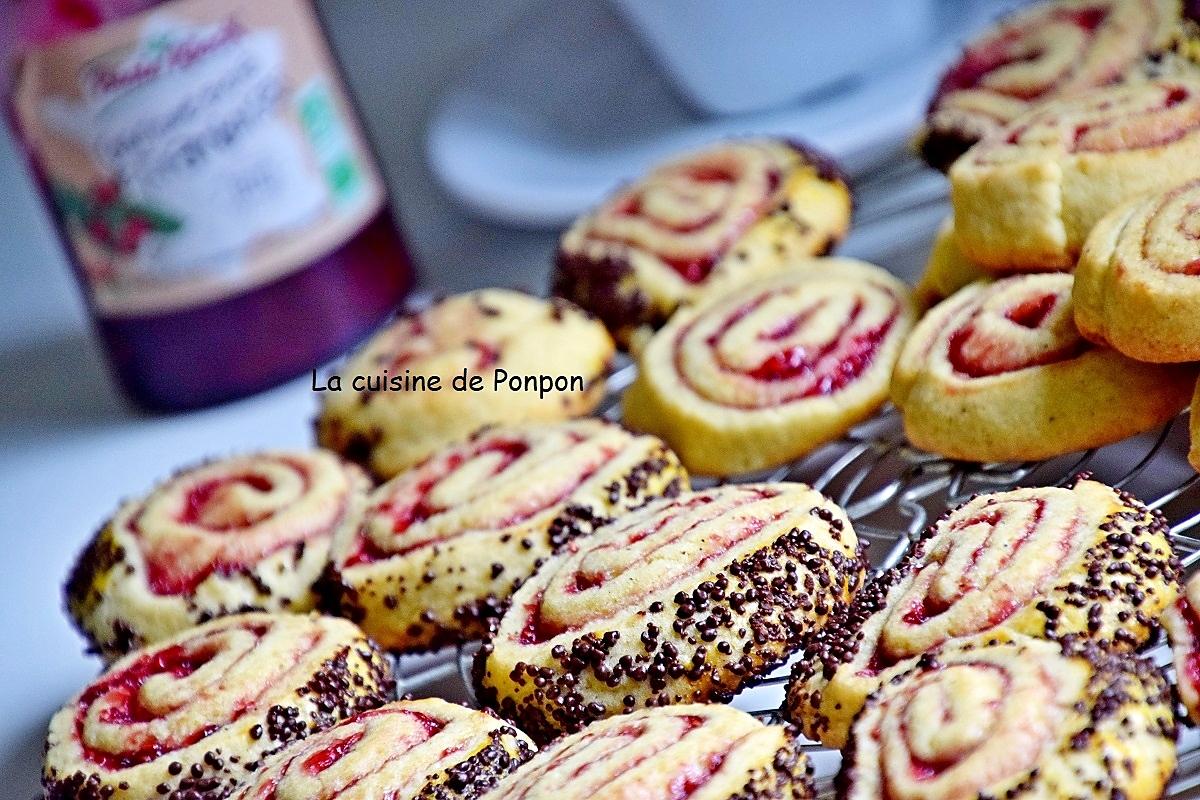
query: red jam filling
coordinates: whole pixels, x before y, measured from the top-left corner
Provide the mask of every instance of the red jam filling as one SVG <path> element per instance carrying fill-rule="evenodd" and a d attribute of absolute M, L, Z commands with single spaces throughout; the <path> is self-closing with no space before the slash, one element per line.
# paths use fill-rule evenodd
<path fill-rule="evenodd" d="M 860 377 L 872 363 L 887 329 L 876 328 L 852 339 L 842 350 L 838 361 L 831 372 L 821 375 L 800 397 L 826 396 L 840 391 Z M 831 345 L 810 357 L 802 347 L 794 347 L 770 357 L 750 373 L 751 377 L 764 381 L 782 381 L 813 375 L 822 359 L 826 358 L 836 345 Z"/>
<path fill-rule="evenodd" d="M 257 474 L 245 474 L 220 477 L 197 484 L 187 493 L 178 516 L 180 522 L 191 527 L 202 528 L 210 534 L 240 533 L 270 517 L 274 512 L 251 516 L 235 509 L 222 507 L 218 512 L 211 507 L 220 495 L 236 485 L 248 486 L 257 492 L 266 493 L 273 490 L 274 485 L 268 478 Z M 170 550 L 145 553 L 148 586 L 156 595 L 169 596 L 192 593 L 205 580 L 213 574 L 224 576 L 232 575 L 245 568 L 247 564 L 217 557 L 209 563 L 190 570 L 182 570 Z M 306 491 L 310 483 L 306 465 L 288 461 L 288 465 L 298 473 Z M 130 528 L 138 537 L 142 535 L 140 513 L 130 520 Z M 259 556 L 264 557 L 288 544 L 288 540 L 283 540 L 277 545 Z"/>
<path fill-rule="evenodd" d="M 124 769 L 146 763 L 168 752 L 191 745 L 218 730 L 220 726 L 212 725 L 203 727 L 177 741 L 145 741 L 133 750 L 115 753 L 99 750 L 86 744 L 84 738 L 84 722 L 89 710 L 99 698 L 105 698 L 107 707 L 99 721 L 113 725 L 143 723 L 158 718 L 157 714 L 144 707 L 140 701 L 139 690 L 151 676 L 168 675 L 176 679 L 186 678 L 208 663 L 217 654 L 213 648 L 190 649 L 185 645 L 176 645 L 147 654 L 119 672 L 95 683 L 85 691 L 78 701 L 75 722 L 76 732 L 83 755 L 90 762 L 109 770 Z"/>
<path fill-rule="evenodd" d="M 1047 294 L 1040 297 L 1031 298 L 1006 312 L 1006 318 L 1018 325 L 1030 329 L 1037 329 L 1057 304 L 1058 296 L 1054 294 Z"/>
<path fill-rule="evenodd" d="M 690 797 L 698 790 L 708 784 L 712 777 L 721 767 L 726 756 L 721 753 L 712 753 L 702 762 L 689 764 L 678 774 L 673 777 L 669 783 L 666 797 L 672 800 L 684 800 Z"/>
<path fill-rule="evenodd" d="M 680 258 L 662 257 L 661 260 L 682 277 L 686 281 L 693 284 L 703 282 L 711 272 L 719 258 L 718 254 L 708 254 L 690 258 Z"/>
<path fill-rule="evenodd" d="M 1005 342 L 982 339 L 972 322 L 968 322 L 949 336 L 947 357 L 955 371 L 972 378 L 982 378 L 1037 366 L 1042 366 L 1076 358 L 1088 350 L 1089 344 L 1080 337 L 1074 337 L 1056 347 L 1045 350 L 1026 361 L 1015 361 L 1010 347 Z M 1005 313 L 1006 319 L 1025 328 L 1036 329 L 1044 322 L 1057 303 L 1057 295 L 1050 294 L 1027 300 Z"/>
<path fill-rule="evenodd" d="M 952 602 L 926 596 L 913 604 L 902 617 L 902 621 L 907 625 L 918 626 L 944 613 L 952 607 Z"/>
<path fill-rule="evenodd" d="M 518 642 L 523 645 L 529 646 L 543 643 L 566 631 L 565 627 L 551 623 L 543 618 L 541 611 L 543 592 L 539 592 L 535 598 L 525 606 L 526 622 L 518 637 Z"/>
<path fill-rule="evenodd" d="M 407 505 L 387 503 L 377 506 L 376 513 L 393 517 L 393 533 L 402 534 L 415 524 L 423 522 L 447 509 L 431 504 L 426 497 L 437 484 L 467 460 L 460 454 L 456 454 L 447 460 L 437 474 L 420 482 L 414 492 L 420 499 Z M 493 529 L 500 530 L 514 526 L 562 502 L 584 482 L 592 477 L 601 466 L 617 454 L 611 447 L 601 450 L 599 462 L 590 465 L 556 496 L 538 504 L 521 508 L 496 522 Z M 409 553 L 450 537 L 433 537 L 410 543 L 403 548 L 395 550 L 382 548 L 368 537 L 360 535 L 357 550 L 342 563 L 345 568 L 368 564 Z M 529 443 L 513 440 L 489 441 L 471 455 L 472 459 L 488 453 L 500 453 L 502 457 L 490 473 L 496 476 L 529 451 Z M 582 441 L 576 436 L 575 442 Z"/>
<path fill-rule="evenodd" d="M 486 369 L 496 364 L 499 360 L 500 354 L 498 349 L 488 344 L 480 342 L 474 342 L 473 345 L 478 351 L 476 369 L 481 370 Z"/>
<path fill-rule="evenodd" d="M 364 736 L 364 732 L 360 730 L 346 737 L 339 739 L 327 746 L 310 754 L 305 760 L 302 765 L 305 771 L 314 775 L 321 773 L 343 758 L 349 752 L 353 749 Z"/>
<path fill-rule="evenodd" d="M 210 505 L 219 492 L 226 491 L 235 484 L 242 484 L 262 493 L 270 492 L 273 488 L 271 481 L 260 475 L 250 474 L 237 476 L 227 476 L 206 481 L 192 488 L 185 501 L 185 505 L 179 520 L 187 525 L 201 525 L 207 529 L 216 532 L 226 532 L 253 524 L 261 519 L 244 515 L 234 518 L 227 518 L 217 522 L 204 522 Z"/>
<path fill-rule="evenodd" d="M 852 309 L 845 323 L 836 336 L 812 354 L 799 344 L 773 354 L 746 374 L 759 381 L 774 382 L 815 378 L 791 400 L 834 394 L 857 380 L 873 362 L 881 344 L 897 317 L 895 312 L 880 325 L 848 339 L 843 338 L 862 313 L 864 304 L 859 300 Z M 793 334 L 821 309 L 824 303 L 820 301 L 785 320 L 774 328 L 759 334 L 758 339 L 765 341 L 776 341 Z M 715 349 L 723 336 L 735 325 L 768 300 L 770 295 L 763 294 L 733 311 L 705 341 L 708 347 Z M 821 364 L 832 359 L 837 359 L 827 373 L 819 373 Z M 676 344 L 676 370 L 683 375 L 679 365 L 679 348 Z M 725 362 L 719 361 L 721 367 L 727 371 L 736 371 Z M 680 342 L 686 334 L 686 330 L 680 333 Z"/>
<path fill-rule="evenodd" d="M 841 390 L 861 377 L 873 362 L 882 341 L 892 326 L 894 315 L 882 324 L 848 339 L 841 338 L 852 327 L 863 311 L 863 305 L 860 300 L 854 307 L 838 336 L 813 353 L 799 344 L 774 354 L 748 373 L 750 377 L 767 382 L 784 381 L 810 377 L 816 377 L 798 397 L 828 396 Z M 768 339 L 781 338 L 794 332 L 820 306 L 816 306 L 764 335 Z M 837 359 L 827 373 L 819 373 L 820 365 L 832 358 Z M 709 344 L 715 344 L 715 336 L 710 338 Z M 731 325 L 737 320 L 731 319 L 726 325 Z"/>
<path fill-rule="evenodd" d="M 1187 654 L 1184 660 L 1185 677 L 1193 687 L 1200 688 L 1200 649 L 1196 649 L 1200 641 L 1200 618 L 1185 597 L 1181 597 L 1177 602 L 1176 606 L 1186 624 L 1191 642 L 1191 649 Z"/>
<path fill-rule="evenodd" d="M 1141 149 L 1161 146 L 1177 141 L 1194 129 L 1198 121 L 1194 111 L 1188 123 L 1159 124 L 1149 128 L 1143 126 L 1143 130 L 1129 132 L 1120 130 L 1120 119 L 1078 125 L 1073 132 L 1072 146 L 1079 151 L 1104 152 L 1118 150 Z M 1191 99 L 1191 93 L 1183 86 L 1170 87 L 1163 99 L 1161 109 L 1149 109 L 1142 114 L 1169 110 Z M 1019 141 L 1024 129 L 1019 127 L 1010 134 L 1009 142 L 1014 144 Z M 1096 129 L 1100 130 L 1099 141 L 1089 143 L 1084 140 Z M 1103 134 L 1115 125 L 1117 130 L 1108 136 Z"/>
<path fill-rule="evenodd" d="M 749 206 L 730 229 L 719 247 L 707 253 L 678 256 L 658 255 L 659 259 L 688 282 L 693 284 L 703 282 L 734 240 L 759 218 L 763 210 L 761 206 Z M 699 165 L 685 169 L 686 178 L 697 183 L 734 183 L 738 177 L 727 169 L 710 165 Z M 694 233 L 712 225 L 722 217 L 721 213 L 714 212 L 683 223 L 668 223 L 655 219 L 654 224 L 672 234 L 683 236 Z M 617 214 L 628 216 L 640 216 L 643 212 L 642 197 L 635 193 L 622 201 L 615 210 Z M 782 181 L 781 175 L 772 169 L 767 175 L 766 197 L 761 201 L 764 205 L 774 196 Z M 635 242 L 625 242 L 630 245 L 637 246 Z"/>
<path fill-rule="evenodd" d="M 944 96 L 952 92 L 978 87 L 990 73 L 1012 64 L 1034 62 L 1046 56 L 1044 50 L 1027 47 L 1026 42 L 1030 29 L 1012 29 L 978 46 L 966 49 L 959 62 L 946 73 L 940 82 L 931 105 L 935 108 Z M 1056 10 L 1050 19 L 1070 23 L 1090 34 L 1100 27 L 1108 16 L 1108 9 L 1101 7 Z M 1022 100 L 1034 100 L 1054 88 L 1053 81 L 1040 84 L 1032 84 L 1021 90 L 1010 88 L 1005 93 Z M 1040 22 L 1035 26 L 1039 28 L 1045 23 Z"/>
<path fill-rule="evenodd" d="M 917 782 L 924 782 L 934 779 L 944 771 L 948 765 L 940 765 L 920 758 L 916 756 L 910 756 L 910 768 L 911 778 Z"/>
<path fill-rule="evenodd" d="M 926 596 L 912 602 L 900 617 L 904 625 L 919 626 L 948 611 L 961 596 L 950 600 Z M 1002 569 L 1007 566 L 1015 555 L 1034 534 L 1044 518 L 1046 504 L 1043 500 L 1035 499 L 1032 516 L 1021 535 L 1009 545 L 1006 556 L 998 566 Z M 1005 621 L 1024 605 L 1018 598 L 1005 597 L 996 599 L 981 631 L 993 627 Z M 1001 524 L 1006 517 L 1002 508 L 993 508 L 968 518 L 954 521 L 949 532 L 953 533 L 981 524 L 994 528 Z M 870 676 L 899 662 L 903 656 L 885 653 L 878 640 L 868 664 L 856 674 Z M 989 547 L 990 537 L 986 537 L 982 543 L 974 550 L 969 561 L 962 569 L 961 584 L 963 592 L 971 588 L 969 579 L 984 551 Z M 1071 551 L 1070 537 L 1066 537 L 1060 546 L 1061 560 Z"/>
<path fill-rule="evenodd" d="M 384 707 L 357 715 L 353 720 L 361 724 L 372 718 L 393 714 L 400 714 L 416 722 L 422 733 L 418 741 L 410 737 L 405 741 L 394 741 L 389 749 L 385 750 L 381 761 L 375 765 L 376 771 L 418 745 L 431 739 L 445 727 L 445 722 L 416 711 Z M 359 731 L 331 743 L 325 747 L 308 755 L 301 765 L 305 772 L 315 776 L 328 769 L 342 759 L 356 747 L 366 734 L 365 729 Z M 339 786 L 339 794 L 353 794 L 351 790 L 369 777 L 373 772 L 355 775 Z M 443 749 L 442 758 L 463 749 L 461 745 Z M 383 800 L 388 800 L 393 794 L 383 794 Z"/>

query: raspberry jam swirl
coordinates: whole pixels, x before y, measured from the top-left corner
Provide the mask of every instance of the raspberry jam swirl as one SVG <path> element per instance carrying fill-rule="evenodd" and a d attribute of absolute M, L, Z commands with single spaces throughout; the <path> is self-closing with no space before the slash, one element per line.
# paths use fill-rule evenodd
<path fill-rule="evenodd" d="M 760 795 L 801 799 L 813 797 L 805 772 L 805 758 L 796 752 L 790 734 L 781 726 L 765 726 L 744 712 L 718 705 L 689 705 L 639 711 L 627 716 L 597 722 L 581 732 L 561 739 L 537 755 L 526 767 L 501 781 L 488 800 L 565 800 L 601 797 L 682 799 L 693 797 L 713 798 L 758 797 L 751 789 L 771 787 L 776 793 Z"/>
<path fill-rule="evenodd" d="M 846 602 L 862 580 L 863 566 L 858 541 L 843 511 L 810 487 L 793 483 L 727 485 L 656 501 L 621 516 L 587 536 L 571 540 L 520 587 L 474 663 L 478 697 L 541 742 L 596 720 L 634 709 L 680 703 L 726 701 L 747 681 L 765 673 L 799 648 L 840 602 Z"/>
<path fill-rule="evenodd" d="M 1099 651 L 1064 656 L 1057 644 L 1038 640 L 1022 640 L 1016 643 L 944 651 L 879 689 L 856 718 L 837 783 L 839 800 L 946 800 L 978 796 L 1009 797 L 1159 796 L 1175 764 L 1169 688 L 1152 666 L 1137 659 L 1108 657 Z M 1126 761 L 1111 756 L 1114 751 L 1129 755 Z"/>
<path fill-rule="evenodd" d="M 358 506 L 365 482 L 358 470 L 325 451 L 285 453 L 263 453 L 219 461 L 185 471 L 154 490 L 151 494 L 122 508 L 111 523 L 117 539 L 135 541 L 144 561 L 146 586 L 156 595 L 191 594 L 210 577 L 223 578 L 254 570 L 261 561 L 284 549 L 302 544 L 327 548 L 331 537 Z"/>
<path fill-rule="evenodd" d="M 1072 277 L 1064 274 L 1039 274 L 1007 278 L 991 284 L 976 284 L 959 292 L 933 310 L 917 328 L 906 348 L 906 362 L 910 348 L 919 348 L 922 356 L 915 360 L 929 369 L 945 370 L 958 380 L 984 379 L 1021 370 L 1064 362 L 1082 355 L 1090 347 L 1076 329 L 1073 317 Z"/>
<path fill-rule="evenodd" d="M 968 159 L 977 164 L 1002 163 L 1022 160 L 1038 153 L 1060 154 L 1115 153 L 1151 149 L 1173 143 L 1200 130 L 1200 89 L 1195 81 L 1159 78 L 1089 93 L 1048 106 L 1043 110 L 1035 110 L 972 149 Z"/>
<path fill-rule="evenodd" d="M 1192 181 L 1128 206 L 1126 216 L 1121 221 L 1113 249 L 1122 274 L 1114 275 L 1115 279 L 1128 280 L 1125 274 L 1131 272 L 1158 271 L 1173 275 L 1200 276 L 1200 181 Z"/>
<path fill-rule="evenodd" d="M 739 237 L 765 215 L 782 207 L 785 183 L 796 166 L 798 152 L 785 143 L 765 141 L 739 141 L 697 153 L 664 165 L 617 194 L 575 227 L 564 244 L 566 250 L 586 253 L 599 259 L 604 253 L 629 259 L 631 252 L 666 270 L 678 280 L 693 284 L 702 282 Z"/>
<path fill-rule="evenodd" d="M 938 522 L 933 536 L 923 541 L 921 556 L 887 598 L 887 604 L 875 621 L 880 627 L 869 669 L 877 669 L 932 650 L 946 641 L 998 627 L 1064 577 L 1064 567 L 1095 542 L 1089 516 L 1072 490 L 1052 489 L 1025 489 L 979 497 L 958 508 Z"/>
<path fill-rule="evenodd" d="M 354 713 L 381 705 L 394 688 L 387 662 L 354 625 L 338 619 L 256 613 L 223 618 L 193 629 L 152 648 L 136 651 L 118 662 L 53 717 L 48 737 L 44 781 L 49 797 L 140 797 L 154 795 L 156 785 L 184 789 L 241 782 L 260 757 Z M 87 785 L 100 793 L 86 794 Z"/>
<path fill-rule="evenodd" d="M 674 368 L 684 389 L 702 401 L 739 410 L 769 409 L 841 393 L 874 368 L 881 350 L 895 329 L 906 302 L 889 282 L 842 274 L 833 266 L 828 274 L 801 272 L 755 284 L 754 289 L 738 292 L 721 302 L 708 305 L 673 335 L 672 352 Z"/>
<path fill-rule="evenodd" d="M 493 716 L 434 698 L 393 703 L 358 715 L 326 731 L 314 735 L 268 760 L 250 783 L 233 796 L 234 800 L 368 800 L 378 798 L 409 800 L 426 797 L 474 798 L 530 757 L 533 748 L 525 736 Z"/>
<path fill-rule="evenodd" d="M 1032 771 L 1042 752 L 1068 715 L 1068 706 L 1059 695 L 1059 679 L 1052 664 L 1033 659 L 1020 663 L 998 663 L 996 659 L 951 662 L 938 670 L 917 674 L 878 702 L 869 703 L 861 722 L 855 726 L 855 769 L 879 766 L 880 797 L 954 798 Z M 868 797 L 867 787 L 859 783 L 859 795 Z"/>
<path fill-rule="evenodd" d="M 1193 575 L 1186 585 L 1185 591 L 1163 616 L 1163 623 L 1171 641 L 1178 694 L 1193 721 L 1200 722 L 1200 616 L 1196 613 L 1200 605 L 1200 575 Z"/>
<path fill-rule="evenodd" d="M 511 592 L 567 540 L 587 534 L 608 518 L 651 499 L 687 488 L 687 476 L 674 455 L 655 437 L 636 436 L 611 423 L 588 419 L 549 425 L 524 425 L 483 429 L 465 441 L 440 450 L 423 463 L 389 481 L 372 493 L 362 524 L 337 536 L 332 548 L 331 564 L 317 586 L 324 610 L 356 620 L 380 644 L 394 652 L 408 652 L 481 637 Z"/>
<path fill-rule="evenodd" d="M 1118 651 L 1134 650 L 1155 635 L 1154 620 L 1175 599 L 1178 566 L 1171 551 L 1165 520 L 1128 495 L 1097 482 L 1080 478 L 1070 487 L 1025 488 L 976 497 L 946 514 L 913 545 L 901 562 L 869 582 L 809 643 L 810 661 L 797 664 L 788 690 L 787 713 L 811 736 L 831 746 L 842 747 L 850 721 L 871 693 L 926 654 L 976 636 L 999 640 L 1023 636 L 1069 641 L 1087 641 Z"/>
<path fill-rule="evenodd" d="M 781 490 L 766 485 L 731 488 L 694 493 L 675 500 L 658 501 L 638 512 L 619 518 L 604 530 L 604 535 L 575 540 L 567 545 L 560 557 L 541 568 L 526 586 L 536 586 L 537 596 L 520 611 L 526 623 L 509 635 L 522 645 L 535 646 L 586 628 L 603 629 L 657 597 L 674 595 L 672 589 L 710 571 L 732 554 L 759 546 L 778 534 L 776 522 L 785 516 L 774 502 Z"/>
<path fill-rule="evenodd" d="M 945 73 L 930 103 L 930 133 L 962 139 L 961 148 L 1003 126 L 1040 101 L 1073 94 L 1120 80 L 1140 65 L 1146 56 L 1165 45 L 1178 12 L 1168 0 L 1062 0 L 1037 4 L 1011 16 L 968 45 L 958 61 Z"/>
<path fill-rule="evenodd" d="M 438 546 L 456 538 L 480 533 L 495 534 L 547 527 L 564 506 L 634 439 L 619 428 L 590 419 L 553 426 L 487 429 L 465 443 L 442 451 L 376 490 L 351 546 L 337 548 L 342 571 L 390 558 L 411 556 L 420 550 Z"/>

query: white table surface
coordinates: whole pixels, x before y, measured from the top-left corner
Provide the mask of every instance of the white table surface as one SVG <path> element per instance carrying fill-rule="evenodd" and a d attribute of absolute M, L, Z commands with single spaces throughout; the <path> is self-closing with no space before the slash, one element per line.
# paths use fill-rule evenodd
<path fill-rule="evenodd" d="M 268 446 L 308 445 L 316 405 L 305 378 L 250 399 L 184 415 L 150 417 L 128 409 L 109 381 L 72 278 L 10 139 L 0 135 L 0 423 L 0 558 L 4 563 L 0 588 L 0 706 L 5 719 L 0 728 L 0 796 L 27 800 L 37 794 L 42 739 L 48 717 L 99 670 L 61 611 L 61 584 L 78 549 L 123 497 L 140 492 L 181 464 L 207 456 Z M 474 221 L 456 210 L 436 189 L 422 159 L 422 129 L 437 92 L 475 50 L 533 6 L 532 0 L 506 0 L 479 5 L 471 0 L 383 3 L 366 0 L 328 0 L 331 31 L 374 136 L 425 285 L 455 291 L 489 283 L 537 288 L 545 284 L 555 235 L 504 229 Z M 930 234 L 945 208 L 934 203 L 900 224 L 875 225 L 853 236 L 842 252 L 871 258 L 910 278 L 920 266 Z M 878 187 L 859 196 L 859 216 L 871 218 L 894 192 Z M 922 175 L 917 190 L 939 187 L 940 176 Z"/>

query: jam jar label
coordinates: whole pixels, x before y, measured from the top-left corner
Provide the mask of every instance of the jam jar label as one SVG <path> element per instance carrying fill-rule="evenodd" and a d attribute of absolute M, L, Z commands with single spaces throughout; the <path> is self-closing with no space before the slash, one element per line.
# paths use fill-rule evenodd
<path fill-rule="evenodd" d="M 155 315 L 220 300 L 298 270 L 346 242 L 381 211 L 386 194 L 309 0 L 175 0 L 120 22 L 26 53 L 19 66 L 13 97 L 17 121 L 58 214 L 74 258 L 88 285 L 98 314 L 108 317 Z"/>

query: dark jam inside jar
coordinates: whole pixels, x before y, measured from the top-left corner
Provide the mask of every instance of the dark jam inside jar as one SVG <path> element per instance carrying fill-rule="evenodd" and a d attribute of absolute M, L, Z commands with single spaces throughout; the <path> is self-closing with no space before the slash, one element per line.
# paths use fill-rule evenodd
<path fill-rule="evenodd" d="M 287 277 L 232 298 L 185 311 L 129 319 L 97 318 L 96 322 L 119 382 L 134 401 L 151 410 L 171 410 L 201 407 L 252 394 L 295 377 L 347 350 L 392 313 L 412 285 L 413 271 L 389 209 L 385 208 L 346 244 Z"/>
<path fill-rule="evenodd" d="M 395 223 L 375 158 L 310 0 L 173 0 L 163 4 L 136 0 L 25 0 L 18 12 L 29 19 L 16 30 L 22 54 L 10 86 L 9 111 L 89 303 L 89 308 L 121 386 L 138 405 L 157 410 L 196 408 L 244 396 L 297 376 L 351 347 L 396 308 L 413 283 L 413 268 Z"/>

